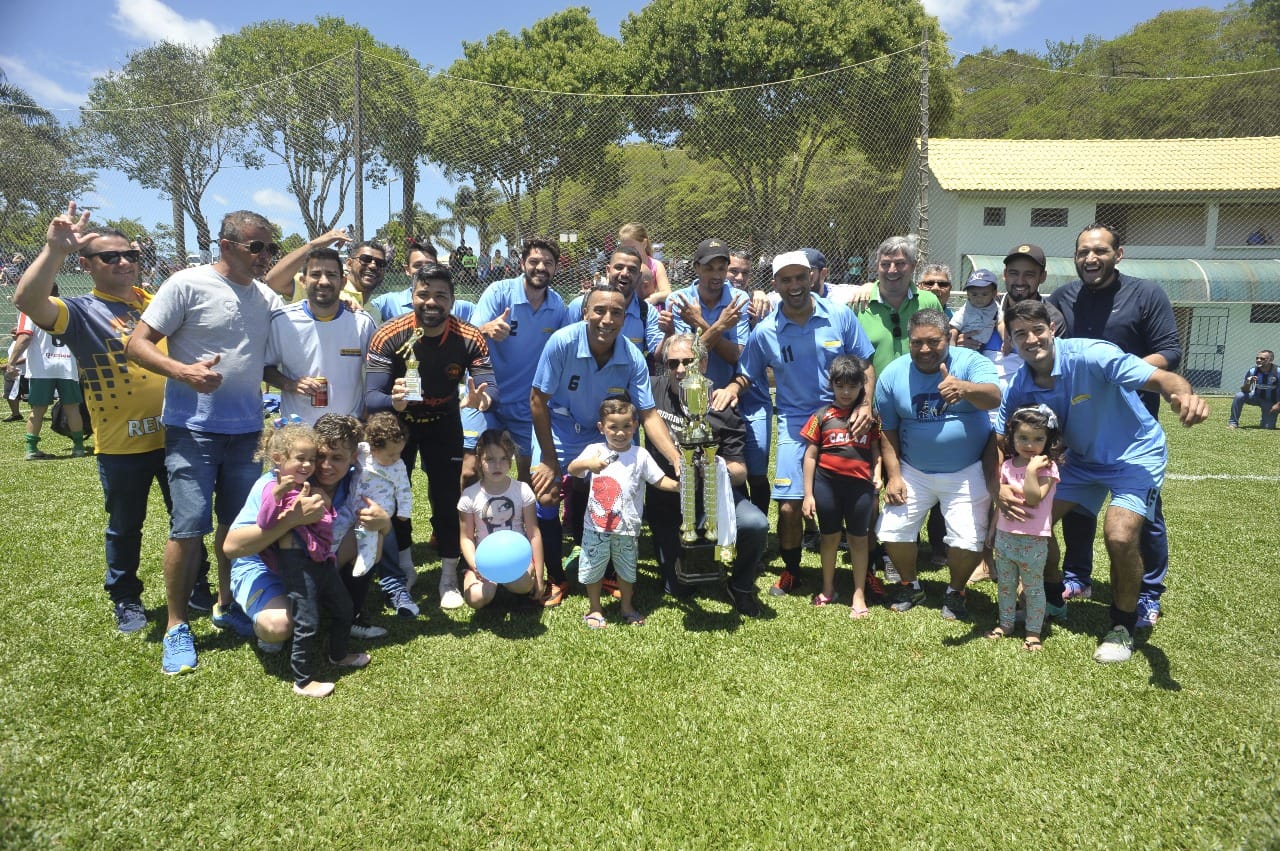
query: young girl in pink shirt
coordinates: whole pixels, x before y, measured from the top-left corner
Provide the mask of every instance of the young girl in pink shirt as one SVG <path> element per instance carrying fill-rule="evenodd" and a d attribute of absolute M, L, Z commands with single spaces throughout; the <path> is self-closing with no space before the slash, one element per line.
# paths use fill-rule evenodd
<path fill-rule="evenodd" d="M 1040 635 L 1045 615 L 1044 570 L 1052 528 L 1052 502 L 1059 476 L 1056 462 L 1061 458 L 1064 449 L 1059 433 L 1057 417 L 1045 404 L 1018 408 L 1008 420 L 1004 437 L 1005 451 L 1013 454 L 1003 462 L 1000 472 L 1000 485 L 1009 484 L 1022 493 L 1027 515 L 1025 520 L 1013 521 L 998 512 L 994 546 L 999 600 L 999 625 L 988 633 L 986 638 L 997 639 L 1013 633 L 1019 580 L 1022 584 L 1026 599 L 1026 636 L 1023 647 L 1028 651 L 1039 651 L 1042 647 Z"/>

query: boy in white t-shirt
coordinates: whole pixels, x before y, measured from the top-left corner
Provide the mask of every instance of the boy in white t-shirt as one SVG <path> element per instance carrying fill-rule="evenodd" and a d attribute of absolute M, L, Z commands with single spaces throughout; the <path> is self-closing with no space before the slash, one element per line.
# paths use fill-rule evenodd
<path fill-rule="evenodd" d="M 611 559 L 617 574 L 621 596 L 620 605 L 623 622 L 629 625 L 643 625 L 644 619 L 634 608 L 632 600 L 637 564 L 637 540 L 641 525 L 641 496 L 645 482 L 666 491 L 679 491 L 679 483 L 665 474 L 645 448 L 634 445 L 637 420 L 635 407 L 629 399 L 609 397 L 600 406 L 598 428 L 606 440 L 588 446 L 568 467 L 568 474 L 579 478 L 590 475 L 588 500 L 578 578 L 587 587 L 590 609 L 583 622 L 593 630 L 607 627 L 601 604 L 601 585 L 605 570 Z"/>

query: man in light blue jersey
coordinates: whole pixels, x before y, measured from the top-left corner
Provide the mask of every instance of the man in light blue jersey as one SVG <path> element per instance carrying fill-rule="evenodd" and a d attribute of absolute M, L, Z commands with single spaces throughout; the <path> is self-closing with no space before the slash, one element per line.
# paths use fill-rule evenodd
<path fill-rule="evenodd" d="M 616 249 L 610 257 L 605 270 L 607 284 L 622 291 L 626 299 L 626 312 L 620 335 L 636 346 L 648 361 L 655 355 L 665 336 L 659 325 L 659 310 L 636 296 L 636 290 L 640 282 L 644 260 L 635 249 L 623 246 Z M 584 318 L 585 296 L 578 296 L 568 306 L 568 320 L 575 322 Z"/>
<path fill-rule="evenodd" d="M 700 341 L 708 354 L 707 377 L 715 388 L 724 387 L 736 373 L 741 352 L 750 330 L 746 307 L 750 299 L 727 284 L 727 272 L 730 255 L 728 245 L 721 240 L 705 239 L 698 245 L 693 258 L 697 280 L 693 285 L 675 292 L 668 301 L 675 333 L 701 333 Z"/>
<path fill-rule="evenodd" d="M 606 397 L 625 395 L 636 405 L 647 440 L 679 471 L 679 453 L 654 405 L 646 362 L 639 349 L 620 336 L 629 296 L 617 287 L 605 283 L 585 295 L 586 321 L 573 323 L 552 334 L 539 359 L 530 396 L 530 407 L 536 443 L 530 482 L 539 499 L 538 519 L 550 587 L 546 605 L 557 605 L 563 598 L 568 581 L 562 565 L 563 527 L 556 507 L 561 498 L 562 470 L 598 438 L 599 405 Z M 571 520 L 574 540 L 580 542 L 585 499 L 573 499 Z M 613 256 L 635 259 L 638 270 L 638 256 L 618 251 Z"/>
<path fill-rule="evenodd" d="M 773 369 L 778 413 L 778 432 L 773 499 L 779 502 L 778 539 L 784 570 L 770 592 L 776 596 L 788 594 L 797 583 L 801 552 L 804 442 L 799 433 L 806 421 L 817 409 L 833 400 L 827 376 L 830 363 L 840 354 L 853 354 L 869 361 L 874 349 L 850 309 L 815 296 L 810 289 L 810 262 L 802 251 L 780 253 L 773 261 L 773 287 L 780 297 L 779 309 L 760 321 L 750 334 L 738 365 L 738 373 L 724 388 L 715 392 L 712 405 L 718 409 L 738 402 L 739 396 L 751 387 L 768 388 L 766 368 Z M 875 383 L 874 369 L 868 368 L 866 402 L 852 414 L 851 427 L 855 434 L 864 433 L 873 421 L 871 401 Z"/>
<path fill-rule="evenodd" d="M 533 239 L 524 243 L 521 250 L 521 276 L 492 283 L 480 297 L 472 322 L 486 337 L 495 374 L 500 385 L 515 388 L 531 387 L 541 354 L 552 334 L 569 323 L 569 313 L 561 296 L 551 288 L 559 257 L 558 245 L 546 239 Z M 486 414 L 489 427 L 505 429 L 516 442 L 518 478 L 528 482 L 533 440 L 533 427 L 528 394 L 515 392 Z"/>
<path fill-rule="evenodd" d="M 1113 601 L 1110 613 L 1112 627 L 1094 653 L 1096 662 L 1126 662 L 1131 656 L 1143 570 L 1139 540 L 1144 521 L 1154 514 L 1167 464 L 1166 436 L 1137 393 L 1141 390 L 1160 393 L 1186 427 L 1206 420 L 1209 409 L 1184 378 L 1125 353 L 1114 344 L 1085 338 L 1054 340 L 1055 328 L 1043 303 L 1026 299 L 1006 311 L 1006 328 L 1025 363 L 1011 379 L 995 424 L 999 433 L 1014 410 L 1025 405 L 1045 404 L 1056 413 L 1068 451 L 1054 499 L 1053 516 L 1055 523 L 1079 504 L 1096 515 L 1109 492 L 1111 497 L 1104 524 L 1104 537 L 1110 558 Z M 1015 521 L 1025 518 L 1021 497 L 1004 485 L 997 496 L 997 508 Z M 1056 547 L 1051 543 L 1045 581 L 1060 580 Z"/>

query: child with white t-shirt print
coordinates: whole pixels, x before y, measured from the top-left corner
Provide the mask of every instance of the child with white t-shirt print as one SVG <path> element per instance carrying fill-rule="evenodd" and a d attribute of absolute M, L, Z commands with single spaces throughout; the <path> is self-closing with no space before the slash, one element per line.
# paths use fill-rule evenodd
<path fill-rule="evenodd" d="M 568 467 L 568 474 L 579 478 L 590 475 L 588 500 L 578 578 L 587 587 L 590 609 L 583 622 L 593 630 L 607 627 L 600 600 L 602 578 L 611 559 L 618 577 L 621 594 L 620 607 L 624 624 L 637 626 L 645 624 L 644 618 L 635 610 L 632 600 L 637 564 L 637 541 L 641 525 L 641 497 L 645 481 L 660 489 L 675 492 L 679 490 L 679 482 L 665 474 L 645 448 L 634 445 L 637 417 L 635 405 L 629 399 L 609 397 L 600 406 L 598 428 L 606 440 L 588 446 Z"/>
<path fill-rule="evenodd" d="M 482 480 L 465 489 L 458 504 L 461 528 L 460 541 L 462 561 L 465 566 L 462 578 L 462 598 L 473 609 L 483 608 L 493 601 L 499 585 L 483 577 L 475 568 L 477 546 L 490 534 L 504 530 L 515 531 L 529 539 L 532 552 L 531 562 L 524 574 L 501 586 L 514 593 L 540 601 L 542 594 L 543 548 L 536 516 L 536 498 L 530 486 L 511 477 L 510 472 L 518 448 L 506 430 L 487 429 L 479 435 L 475 449 Z"/>

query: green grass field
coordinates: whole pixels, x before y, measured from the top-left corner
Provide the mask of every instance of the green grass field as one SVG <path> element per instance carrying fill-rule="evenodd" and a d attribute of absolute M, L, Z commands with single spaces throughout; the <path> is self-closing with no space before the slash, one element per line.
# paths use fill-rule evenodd
<path fill-rule="evenodd" d="M 900 616 L 878 607 L 866 621 L 850 621 L 847 604 L 815 610 L 807 602 L 817 580 L 817 556 L 807 555 L 804 594 L 767 601 L 765 618 L 741 622 L 722 598 L 677 605 L 659 598 L 652 564 L 643 565 L 638 603 L 650 616 L 644 628 L 612 627 L 599 633 L 583 628 L 586 598 L 575 595 L 556 611 L 441 612 L 432 605 L 439 564 L 431 560 L 418 588 L 425 615 L 414 623 L 380 615 L 392 634 L 371 646 L 373 666 L 341 677 L 334 698 L 311 702 L 291 694 L 286 655 L 266 657 L 199 617 L 193 624 L 201 654 L 197 673 L 175 678 L 161 676 L 163 508 L 154 496 L 143 570 L 151 628 L 130 638 L 118 635 L 101 583 L 103 510 L 93 459 L 24 463 L 20 423 L 0 425 L 0 553 L 0 847 L 105 847 L 774 848 L 912 847 L 1261 848 L 1280 844 L 1280 622 L 1276 614 L 1280 434 L 1253 429 L 1225 430 L 1227 400 L 1216 399 L 1213 420 L 1190 431 L 1170 426 L 1174 473 L 1165 490 L 1174 554 L 1164 618 L 1127 665 L 1103 667 L 1089 658 L 1107 624 L 1108 584 L 1100 580 L 1093 601 L 1071 603 L 1068 623 L 1051 627 L 1040 655 L 979 637 L 995 620 L 994 584 L 970 590 L 973 627 L 940 620 L 941 571 L 924 572 L 929 604 Z M 42 449 L 65 453 L 69 442 L 47 434 Z M 844 569 L 839 586 L 846 604 L 851 579 Z"/>

